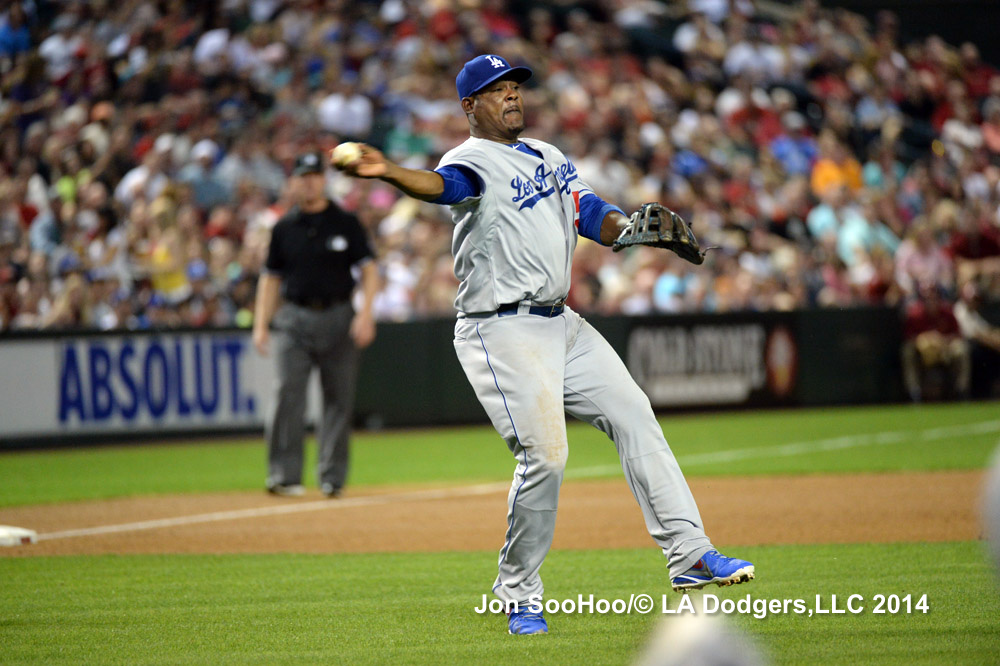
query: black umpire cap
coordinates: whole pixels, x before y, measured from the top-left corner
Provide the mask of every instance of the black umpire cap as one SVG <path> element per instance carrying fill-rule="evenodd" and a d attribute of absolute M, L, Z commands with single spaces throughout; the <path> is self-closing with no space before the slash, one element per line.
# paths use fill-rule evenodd
<path fill-rule="evenodd" d="M 321 154 L 317 152 L 310 152 L 300 155 L 296 160 L 293 171 L 293 175 L 298 176 L 314 173 L 323 173 L 324 169 L 323 159 Z"/>

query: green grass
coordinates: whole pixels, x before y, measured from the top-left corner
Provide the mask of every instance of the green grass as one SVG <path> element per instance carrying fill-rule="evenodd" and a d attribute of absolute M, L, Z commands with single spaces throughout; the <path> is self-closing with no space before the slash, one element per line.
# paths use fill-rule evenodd
<path fill-rule="evenodd" d="M 36 557 L 0 557 L 0 664 L 157 663 L 167 664 L 449 663 L 631 664 L 662 615 L 552 614 L 550 636 L 507 637 L 503 617 L 473 613 L 495 575 L 495 552 L 426 554 Z M 753 639 L 778 664 L 996 664 L 1000 649 L 1000 587 L 977 542 L 938 544 L 786 546 L 741 548 L 732 553 L 756 562 L 759 578 L 749 585 L 707 591 L 724 599 L 801 599 L 812 607 L 818 594 L 827 608 L 836 594 L 842 606 L 850 594 L 862 594 L 866 611 L 862 614 L 729 616 L 730 623 Z M 985 466 L 1000 439 L 999 408 L 996 403 L 702 414 L 664 417 L 663 428 L 687 474 L 777 474 L 893 470 L 977 469 Z M 235 491 L 261 488 L 265 463 L 265 445 L 258 439 L 0 453 L 0 507 L 130 495 Z M 487 427 L 357 434 L 351 485 L 475 483 L 510 478 L 511 456 L 493 430 Z M 582 594 L 610 600 L 647 592 L 659 603 L 668 587 L 662 559 L 655 547 L 641 550 L 557 551 L 550 554 L 543 569 L 548 599 L 567 599 Z M 571 423 L 570 477 L 620 476 L 614 449 L 599 431 Z M 876 594 L 927 596 L 930 613 L 879 615 L 871 612 Z"/>
<path fill-rule="evenodd" d="M 727 474 L 742 475 L 899 470 L 969 469 L 984 468 L 1000 438 L 1000 403 L 973 403 L 951 405 L 891 406 L 785 411 L 696 414 L 661 418 L 664 431 L 688 476 Z M 0 507 L 132 495 L 231 491 L 260 489 L 264 482 L 266 450 L 261 438 L 242 440 L 0 453 Z M 512 472 L 512 457 L 490 426 L 411 431 L 361 432 L 354 437 L 351 483 L 354 487 L 373 485 L 464 483 L 507 480 Z M 603 433 L 577 421 L 569 424 L 570 451 L 568 476 L 620 476 L 616 452 Z M 311 485 L 315 450 L 309 444 L 305 480 Z M 863 438 L 876 433 L 892 433 L 897 438 L 883 441 Z M 955 426 L 959 432 L 937 437 L 932 429 Z M 855 438 L 838 443 L 829 439 L 843 436 Z M 969 428 L 977 424 L 988 426 L 978 433 Z"/>
<path fill-rule="evenodd" d="M 515 637 L 506 636 L 504 617 L 474 613 L 495 574 L 495 552 L 418 554 L 56 557 L 0 559 L 0 662 L 24 664 L 129 663 L 195 664 L 406 663 L 424 664 L 507 663 L 573 664 L 626 664 L 632 661 L 662 615 L 551 614 L 549 636 Z M 778 664 L 963 664 L 994 663 L 1000 651 L 1000 590 L 978 542 L 938 544 L 746 547 L 737 554 L 754 560 L 760 577 L 749 585 L 705 590 L 723 599 L 804 599 L 811 608 L 818 593 L 827 608 L 834 593 L 843 604 L 849 594 L 862 594 L 866 611 L 859 615 L 773 615 L 761 620 L 747 615 L 729 615 L 732 625 L 749 635 Z M 659 611 L 662 593 L 675 605 L 679 597 L 668 591 L 662 559 L 655 549 L 552 552 L 543 569 L 547 598 L 559 600 L 592 594 L 598 599 L 628 599 L 630 594 L 651 594 Z M 875 594 L 927 595 L 930 613 L 879 615 L 871 613 Z"/>

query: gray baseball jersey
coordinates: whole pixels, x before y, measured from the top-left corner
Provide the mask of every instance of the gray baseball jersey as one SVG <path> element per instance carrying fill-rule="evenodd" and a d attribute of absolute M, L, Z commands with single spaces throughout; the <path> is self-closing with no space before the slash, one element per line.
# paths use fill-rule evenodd
<path fill-rule="evenodd" d="M 505 144 L 478 138 L 471 138 L 443 156 L 440 166 L 464 166 L 475 172 L 483 182 L 482 195 L 451 206 L 456 227 L 453 242 L 456 276 L 461 282 L 455 305 L 460 312 L 494 312 L 499 306 L 524 300 L 548 304 L 564 299 L 569 290 L 572 259 L 576 246 L 580 196 L 593 192 L 580 179 L 572 162 L 554 147 L 544 142 L 529 139 L 522 142 L 542 154 L 542 159 Z"/>
<path fill-rule="evenodd" d="M 543 594 L 539 570 L 552 542 L 558 497 L 568 453 L 565 417 L 566 412 L 604 431 L 615 443 L 628 484 L 641 508 L 649 532 L 666 556 L 672 576 L 684 573 L 712 546 L 703 529 L 696 503 L 655 418 L 649 402 L 607 341 L 569 307 L 531 311 L 529 306 L 561 303 L 568 294 L 572 257 L 577 238 L 579 197 L 589 192 L 569 159 L 553 146 L 533 139 L 523 142 L 539 154 L 474 137 L 443 156 L 441 164 L 470 168 L 480 179 L 480 195 L 453 205 L 455 270 L 461 284 L 456 302 L 460 313 L 454 342 L 459 360 L 482 405 L 518 462 L 508 497 L 508 528 L 499 559 L 499 572 L 493 590 L 502 600 L 522 604 Z"/>

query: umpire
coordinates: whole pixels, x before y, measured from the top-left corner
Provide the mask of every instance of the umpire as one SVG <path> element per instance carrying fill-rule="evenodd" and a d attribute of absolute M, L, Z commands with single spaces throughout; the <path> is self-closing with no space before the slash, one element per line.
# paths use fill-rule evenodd
<path fill-rule="evenodd" d="M 254 345 L 262 355 L 268 355 L 272 334 L 276 373 L 276 397 L 266 425 L 269 454 L 267 490 L 275 495 L 298 496 L 306 492 L 301 482 L 307 381 L 314 365 L 319 368 L 323 399 L 322 419 L 318 431 L 318 483 L 323 493 L 330 497 L 339 497 L 347 474 L 350 431 L 360 349 L 370 344 L 376 333 L 371 307 L 377 290 L 378 272 L 368 237 L 356 217 L 342 210 L 325 196 L 324 158 L 318 153 L 306 153 L 297 158 L 291 184 L 297 204 L 274 226 L 265 267 L 258 284 L 253 335 Z M 355 313 L 350 300 L 356 283 L 351 270 L 356 265 L 360 267 L 362 299 L 361 310 Z"/>

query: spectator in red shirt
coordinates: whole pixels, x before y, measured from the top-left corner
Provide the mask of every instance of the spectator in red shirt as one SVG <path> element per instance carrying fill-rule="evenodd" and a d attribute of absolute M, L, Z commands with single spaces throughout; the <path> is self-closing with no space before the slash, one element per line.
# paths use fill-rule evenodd
<path fill-rule="evenodd" d="M 971 396 L 975 398 L 992 398 L 1000 394 L 1000 328 L 987 320 L 981 312 L 982 300 L 979 290 L 975 283 L 971 281 L 961 286 L 960 299 L 955 305 L 954 312 L 963 336 L 968 342 L 970 349 L 971 371 Z"/>
<path fill-rule="evenodd" d="M 970 360 L 968 344 L 962 336 L 951 305 L 943 299 L 937 285 L 921 283 L 918 298 L 907 307 L 905 315 L 902 357 L 904 386 L 914 403 L 927 398 L 967 397 L 970 384 Z"/>
<path fill-rule="evenodd" d="M 954 261 L 958 283 L 962 284 L 981 275 L 991 276 L 1000 275 L 1000 229 L 986 217 L 977 215 L 972 211 L 958 209 L 955 229 L 951 233 L 946 249 L 947 253 Z"/>
<path fill-rule="evenodd" d="M 974 99 L 979 99 L 988 95 L 990 79 L 994 76 L 1000 75 L 1000 71 L 981 60 L 978 48 L 972 42 L 965 42 L 960 47 L 959 54 L 963 79 L 969 95 Z"/>

